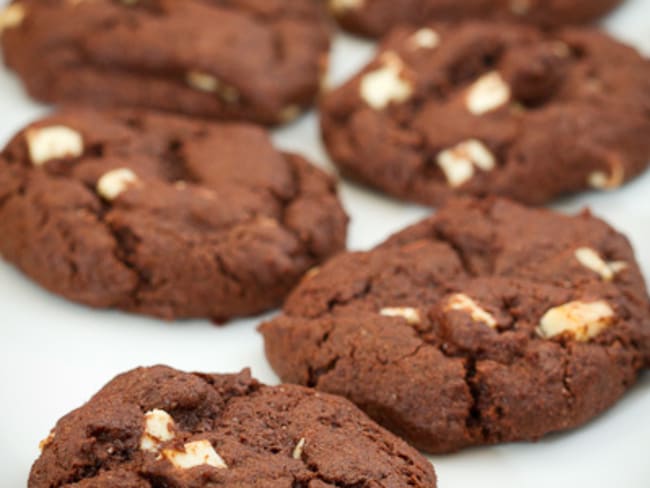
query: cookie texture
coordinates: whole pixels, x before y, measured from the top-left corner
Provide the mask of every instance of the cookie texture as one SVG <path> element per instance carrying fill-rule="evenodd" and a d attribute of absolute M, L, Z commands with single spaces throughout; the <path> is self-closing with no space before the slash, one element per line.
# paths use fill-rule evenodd
<path fill-rule="evenodd" d="M 438 205 L 453 195 L 485 196 L 491 194 L 539 205 L 559 196 L 582 190 L 614 190 L 646 169 L 650 158 L 650 90 L 650 62 L 632 49 L 599 32 L 585 29 L 569 29 L 549 34 L 532 27 L 468 21 L 457 26 L 433 25 L 417 30 L 399 29 L 386 39 L 376 59 L 348 83 L 327 95 L 322 105 L 322 132 L 331 156 L 346 174 L 392 195 L 430 205 Z"/>
<path fill-rule="evenodd" d="M 136 369 L 116 377 L 83 406 L 62 418 L 41 445 L 43 453 L 33 466 L 28 484 L 30 488 L 86 487 L 107 488 L 201 487 L 344 488 L 405 487 L 436 488 L 435 473 L 430 463 L 405 443 L 377 425 L 345 399 L 290 385 L 268 387 L 251 378 L 249 371 L 229 375 L 185 373 L 163 366 Z"/>
<path fill-rule="evenodd" d="M 247 120 L 268 124 L 275 124 L 290 121 L 311 105 L 319 90 L 321 76 L 327 67 L 330 27 L 323 5 L 314 0 L 51 0 L 15 0 L 5 11 L 0 22 L 5 62 L 23 81 L 30 95 L 45 102 L 75 102 L 112 107 L 124 105 L 169 111 L 207 118 Z"/>
<path fill-rule="evenodd" d="M 500 21 L 510 21 L 535 24 L 546 27 L 557 27 L 562 25 L 587 23 L 596 20 L 621 3 L 621 0 L 465 0 L 401 0 L 397 2 L 393 0 L 328 0 L 330 9 L 344 28 L 358 34 L 375 37 L 385 34 L 393 28 L 402 24 L 420 25 L 428 21 L 450 21 L 455 22 L 474 19 L 488 19 Z"/>
<path fill-rule="evenodd" d="M 251 125 L 203 123 L 179 117 L 126 110 L 100 112 L 70 108 L 34 123 L 15 136 L 0 155 L 0 253 L 8 260 L 49 290 L 92 307 L 113 307 L 166 318 L 207 317 L 219 320 L 256 313 L 278 305 L 305 271 L 345 247 L 347 218 L 337 198 L 334 180 L 299 156 L 276 151 L 264 130 Z"/>
<path fill-rule="evenodd" d="M 340 254 L 303 281 L 286 302 L 283 315 L 261 326 L 270 363 L 284 381 L 307 385 L 349 398 L 380 423 L 419 448 L 434 453 L 447 453 L 469 446 L 539 438 L 546 434 L 580 426 L 613 405 L 635 381 L 639 372 L 650 365 L 650 310 L 646 288 L 627 239 L 587 212 L 572 218 L 542 210 L 531 210 L 505 200 L 491 199 L 484 201 L 460 200 L 452 202 L 435 216 L 402 231 L 372 251 Z"/>

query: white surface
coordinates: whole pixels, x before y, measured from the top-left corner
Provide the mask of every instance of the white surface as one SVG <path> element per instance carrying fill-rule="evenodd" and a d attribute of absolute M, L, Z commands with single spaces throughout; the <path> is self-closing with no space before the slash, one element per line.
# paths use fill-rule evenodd
<path fill-rule="evenodd" d="M 0 478 L 1 487 L 24 487 L 31 463 L 38 455 L 37 444 L 61 416 L 81 404 L 115 374 L 137 366 L 161 363 L 188 370 L 227 372 L 250 366 L 257 377 L 272 384 L 278 381 L 264 359 L 261 338 L 254 330 L 260 319 L 244 320 L 219 328 L 206 321 L 168 323 L 110 311 L 95 311 L 70 303 L 45 292 L 4 262 L 0 262 Z M 650 488 L 650 374 L 646 374 L 635 388 L 614 408 L 582 429 L 550 437 L 539 443 L 524 443 L 468 450 L 462 453 L 434 459 L 442 488 L 474 487 L 527 488 L 611 487 Z M 646 275 L 650 277 L 650 173 L 612 194 L 589 194 L 559 202 L 555 208 L 573 212 L 587 205 L 630 236 Z M 393 200 L 344 182 L 340 189 L 351 220 L 349 245 L 359 250 L 377 243 L 392 232 L 426 215 L 428 210 Z M 0 67 L 0 143 L 4 143 L 21 126 L 46 110 L 28 99 L 13 76 Z M 650 0 L 631 0 L 604 23 L 610 31 L 650 54 Z M 279 145 L 303 153 L 319 164 L 331 168 L 319 140 L 315 115 L 309 114 L 293 125 L 274 134 Z M 340 35 L 335 44 L 332 79 L 336 84 L 352 73 L 372 54 L 372 44 Z"/>

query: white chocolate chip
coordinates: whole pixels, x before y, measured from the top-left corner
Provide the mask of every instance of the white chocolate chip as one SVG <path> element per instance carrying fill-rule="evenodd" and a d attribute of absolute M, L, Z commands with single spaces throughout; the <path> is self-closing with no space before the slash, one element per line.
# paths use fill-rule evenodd
<path fill-rule="evenodd" d="M 385 108 L 392 102 L 400 103 L 405 101 L 413 94 L 413 85 L 401 76 L 404 69 L 404 65 L 402 61 L 396 53 L 392 51 L 387 51 L 381 56 L 382 66 L 379 68 L 364 75 L 360 84 L 360 94 L 363 100 L 371 107 L 376 110 L 381 110 Z"/>
<path fill-rule="evenodd" d="M 498 72 L 494 71 L 482 76 L 470 87 L 466 99 L 466 106 L 470 113 L 477 115 L 481 115 L 496 109 L 504 105 L 510 100 L 511 94 L 510 88 Z"/>
<path fill-rule="evenodd" d="M 240 97 L 239 91 L 234 87 L 230 85 L 227 85 L 211 74 L 199 71 L 189 71 L 186 76 L 186 81 L 189 86 L 199 91 L 207 93 L 216 93 L 224 102 L 231 104 L 236 103 Z"/>
<path fill-rule="evenodd" d="M 496 165 L 495 158 L 486 146 L 481 142 L 475 139 L 470 139 L 439 153 L 437 157 L 437 163 L 444 173 L 451 187 L 458 187 L 470 180 L 474 176 L 475 170 L 475 166 L 484 171 L 490 171 L 494 169 Z"/>
<path fill-rule="evenodd" d="M 84 146 L 82 136 L 76 131 L 68 127 L 61 125 L 54 126 L 28 129 L 25 135 L 31 160 L 34 165 L 39 166 L 43 165 L 51 160 L 78 157 L 83 154 Z"/>
<path fill-rule="evenodd" d="M 435 49 L 439 45 L 440 41 L 440 37 L 437 32 L 430 28 L 422 28 L 415 32 L 409 39 L 409 44 L 412 49 Z"/>
<path fill-rule="evenodd" d="M 605 261 L 596 251 L 588 247 L 583 247 L 575 250 L 575 257 L 583 266 L 597 273 L 606 281 L 611 281 L 617 273 L 621 271 L 627 267 L 627 263 L 618 261 L 610 262 Z"/>
<path fill-rule="evenodd" d="M 172 440 L 175 436 L 174 431 L 174 423 L 173 419 L 165 410 L 155 409 L 145 413 L 145 426 L 143 434 L 140 440 L 140 449 L 145 451 L 154 452 L 158 452 L 162 443 Z"/>
<path fill-rule="evenodd" d="M 301 107 L 297 105 L 289 105 L 282 110 L 280 114 L 280 121 L 284 123 L 288 123 L 294 120 L 300 116 L 301 112 Z"/>
<path fill-rule="evenodd" d="M 521 16 L 525 15 L 529 12 L 531 5 L 529 0 L 510 0 L 510 8 L 513 13 Z"/>
<path fill-rule="evenodd" d="M 566 332 L 571 333 L 577 341 L 586 341 L 596 336 L 613 322 L 615 316 L 614 312 L 608 303 L 604 301 L 588 302 L 574 301 L 551 309 L 545 313 L 536 332 L 543 338 L 551 338 Z"/>
<path fill-rule="evenodd" d="M 420 314 L 416 308 L 408 307 L 388 307 L 380 309 L 380 315 L 388 317 L 400 317 L 405 319 L 408 323 L 413 325 L 418 324 L 421 322 Z"/>
<path fill-rule="evenodd" d="M 620 187 L 624 181 L 624 168 L 621 162 L 615 159 L 611 165 L 611 171 L 608 175 L 605 171 L 596 171 L 591 173 L 588 178 L 588 184 L 593 188 L 601 190 L 612 190 Z"/>
<path fill-rule="evenodd" d="M 211 443 L 205 440 L 184 443 L 184 451 L 179 451 L 171 449 L 166 449 L 162 451 L 162 455 L 178 469 L 189 469 L 197 466 L 208 465 L 218 469 L 226 469 L 228 466 L 218 453 L 214 449 Z"/>
<path fill-rule="evenodd" d="M 55 431 L 51 430 L 47 437 L 39 442 L 39 449 L 41 452 L 48 446 L 52 443 L 55 437 Z"/>
<path fill-rule="evenodd" d="M 119 168 L 105 173 L 99 180 L 97 184 L 97 193 L 105 199 L 109 201 L 116 199 L 119 195 L 125 191 L 131 186 L 138 182 L 138 177 L 133 171 L 127 168 Z"/>
<path fill-rule="evenodd" d="M 21 3 L 17 2 L 9 5 L 0 11 L 0 30 L 7 28 L 15 27 L 21 24 L 24 19 L 26 15 L 26 9 Z"/>
<path fill-rule="evenodd" d="M 491 328 L 496 328 L 498 324 L 496 319 L 490 314 L 482 308 L 472 299 L 467 295 L 458 293 L 451 296 L 448 301 L 445 310 L 461 311 L 468 313 L 475 322 L 483 323 Z"/>
<path fill-rule="evenodd" d="M 207 73 L 202 72 L 198 71 L 190 71 L 186 76 L 186 80 L 189 86 L 200 91 L 208 93 L 212 93 L 216 92 L 219 87 L 219 80 L 215 77 Z"/>
<path fill-rule="evenodd" d="M 308 280 L 318 275 L 321 271 L 321 267 L 320 266 L 316 266 L 311 268 L 305 273 L 304 278 L 306 280 Z"/>
<path fill-rule="evenodd" d="M 359 9 L 364 6 L 365 0 L 329 0 L 329 7 L 333 12 L 337 13 L 341 13 L 350 10 L 354 10 Z"/>
<path fill-rule="evenodd" d="M 557 41 L 552 44 L 552 50 L 554 55 L 560 58 L 568 58 L 571 54 L 571 49 L 569 45 L 561 41 Z"/>
<path fill-rule="evenodd" d="M 226 102 L 231 104 L 235 103 L 239 101 L 240 95 L 239 91 L 234 87 L 230 85 L 220 84 L 217 91 L 222 100 Z"/>
<path fill-rule="evenodd" d="M 297 460 L 301 459 L 304 447 L 306 442 L 305 438 L 301 438 L 296 445 L 292 453 L 292 458 Z"/>
<path fill-rule="evenodd" d="M 26 15 L 26 11 L 23 5 L 19 3 L 15 3 L 8 6 L 0 12 L 0 34 L 7 29 L 14 28 L 21 25 Z"/>

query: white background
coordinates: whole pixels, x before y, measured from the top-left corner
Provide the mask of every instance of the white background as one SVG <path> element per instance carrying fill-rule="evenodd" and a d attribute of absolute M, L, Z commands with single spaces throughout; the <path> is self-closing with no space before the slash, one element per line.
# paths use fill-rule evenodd
<path fill-rule="evenodd" d="M 250 366 L 258 378 L 271 384 L 279 381 L 264 360 L 262 340 L 255 330 L 260 318 L 234 322 L 219 328 L 204 320 L 176 323 L 168 323 L 111 311 L 96 311 L 70 303 L 40 289 L 9 265 L 0 260 L 0 487 L 24 487 L 30 467 L 38 453 L 38 443 L 61 416 L 84 402 L 114 375 L 137 366 L 163 363 L 186 370 L 229 372 Z M 442 488 L 474 487 L 525 488 L 605 487 L 650 488 L 650 373 L 645 373 L 636 387 L 615 407 L 585 427 L 566 434 L 551 436 L 538 443 L 522 443 L 469 450 L 455 455 L 433 458 Z M 631 237 L 646 276 L 650 277 L 650 172 L 615 193 L 589 194 L 557 202 L 555 208 L 572 213 L 587 205 Z M 341 183 L 341 193 L 351 220 L 349 244 L 352 249 L 365 249 L 381 241 L 391 233 L 428 214 L 429 210 L 396 201 L 348 183 Z M 20 127 L 48 109 L 29 100 L 12 74 L 0 67 L 0 143 L 4 143 Z M 616 36 L 634 44 L 646 54 L 650 54 L 650 0 L 630 0 L 603 24 Z M 315 115 L 311 113 L 273 136 L 281 147 L 301 152 L 325 168 L 332 168 L 319 140 Z M 337 85 L 368 60 L 374 48 L 371 43 L 341 35 L 335 40 L 331 80 Z"/>

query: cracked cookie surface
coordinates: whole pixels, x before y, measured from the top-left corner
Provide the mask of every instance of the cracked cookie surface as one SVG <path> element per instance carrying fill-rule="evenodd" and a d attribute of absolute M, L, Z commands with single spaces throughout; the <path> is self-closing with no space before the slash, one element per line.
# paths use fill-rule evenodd
<path fill-rule="evenodd" d="M 470 19 L 485 19 L 531 23 L 549 27 L 554 27 L 566 24 L 578 24 L 594 21 L 622 2 L 621 0 L 465 0 L 461 2 L 457 0 L 401 0 L 397 2 L 393 0 L 328 0 L 330 9 L 344 28 L 359 34 L 375 37 L 385 34 L 392 28 L 402 24 L 418 25 L 428 21 L 460 21 Z"/>
<path fill-rule="evenodd" d="M 290 121 L 313 102 L 319 90 L 321 77 L 327 66 L 330 28 L 323 7 L 313 0 L 123 0 L 17 0 L 4 12 L 1 27 L 5 63 L 18 74 L 33 97 L 46 102 L 77 102 L 105 106 L 132 106 L 169 111 L 207 118 L 247 120 L 268 124 L 276 124 Z"/>
<path fill-rule="evenodd" d="M 276 151 L 264 130 L 245 124 L 209 124 L 178 117 L 127 110 L 103 112 L 69 109 L 32 124 L 13 138 L 0 156 L 0 251 L 5 258 L 48 289 L 75 301 L 96 307 L 113 307 L 166 318 L 206 317 L 222 320 L 235 316 L 254 314 L 278 305 L 305 271 L 345 247 L 347 218 L 337 198 L 334 180 L 299 156 Z"/>
<path fill-rule="evenodd" d="M 560 196 L 584 190 L 615 190 L 647 169 L 650 156 L 650 90 L 650 62 L 634 50 L 595 30 L 568 29 L 548 34 L 533 27 L 467 21 L 456 26 L 437 24 L 417 30 L 398 29 L 385 40 L 376 59 L 358 75 L 323 98 L 321 118 L 323 136 L 331 157 L 347 175 L 396 197 L 437 206 L 453 195 L 498 195 L 530 204 L 542 204 Z"/>
<path fill-rule="evenodd" d="M 269 362 L 284 381 L 310 386 L 351 399 L 378 422 L 421 449 L 434 453 L 451 452 L 468 446 L 539 438 L 546 434 L 580 426 L 613 405 L 635 381 L 639 371 L 650 366 L 650 306 L 645 285 L 627 239 L 587 212 L 573 218 L 542 210 L 530 210 L 506 200 L 490 199 L 483 201 L 455 200 L 432 217 L 400 232 L 372 251 L 340 254 L 317 271 L 309 274 L 290 296 L 280 317 L 261 325 Z"/>
<path fill-rule="evenodd" d="M 163 366 L 136 369 L 116 377 L 83 406 L 62 418 L 41 445 L 42 454 L 33 466 L 28 484 L 30 488 L 86 487 L 159 488 L 172 486 L 178 488 L 203 487 L 344 488 L 400 487 L 436 488 L 435 473 L 430 463 L 404 442 L 378 426 L 345 399 L 290 385 L 271 387 L 260 384 L 247 371 L 229 375 L 185 373 Z"/>

